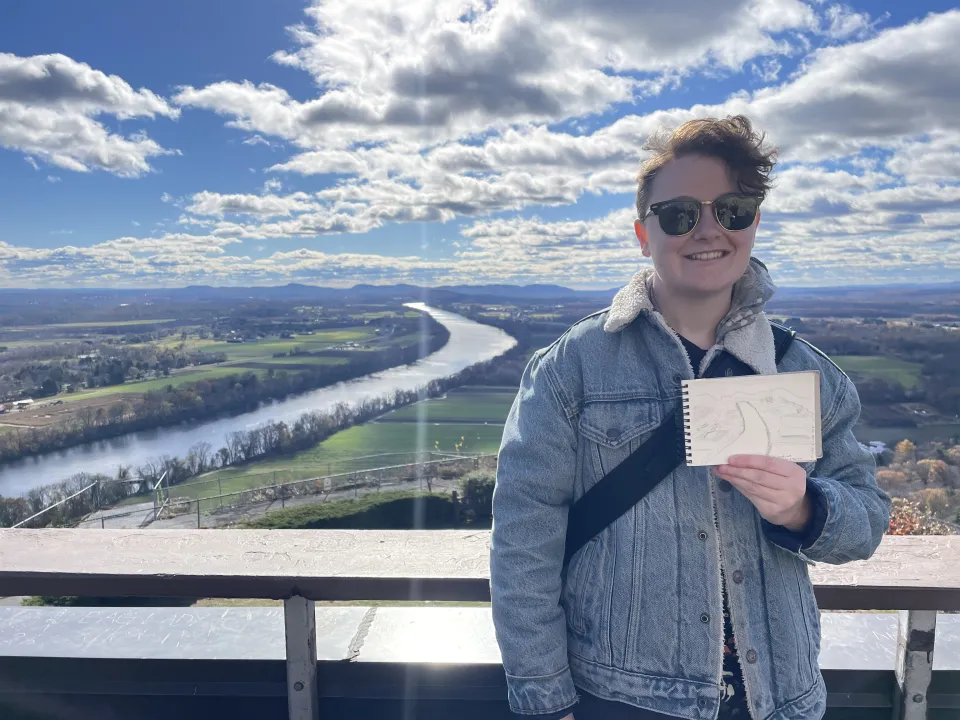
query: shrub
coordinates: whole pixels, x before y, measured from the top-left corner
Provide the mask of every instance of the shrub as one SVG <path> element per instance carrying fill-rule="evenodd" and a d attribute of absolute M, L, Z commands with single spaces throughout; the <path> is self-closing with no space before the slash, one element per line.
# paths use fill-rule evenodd
<path fill-rule="evenodd" d="M 888 534 L 895 535 L 948 535 L 955 534 L 953 528 L 927 514 L 917 502 L 901 498 L 893 498 L 891 512 L 891 519 Z"/>
<path fill-rule="evenodd" d="M 896 460 L 900 462 L 908 462 L 915 459 L 916 451 L 916 445 L 907 439 L 905 439 L 895 445 Z"/>
<path fill-rule="evenodd" d="M 934 489 L 928 488 L 917 493 L 917 498 L 922 507 L 929 513 L 933 515 L 939 515 L 949 509 L 950 503 L 946 490 L 939 488 Z"/>
<path fill-rule="evenodd" d="M 319 504 L 306 505 L 269 512 L 259 518 L 242 523 L 240 527 L 251 529 L 441 529 L 455 527 L 453 500 L 447 495 L 413 492 L 391 492 L 377 494 L 373 493 L 356 498 Z"/>
<path fill-rule="evenodd" d="M 907 480 L 906 474 L 900 471 L 892 470 L 878 470 L 876 473 L 876 479 L 879 486 L 885 489 L 891 489 L 900 485 L 906 484 Z"/>
<path fill-rule="evenodd" d="M 475 471 L 464 475 L 461 479 L 462 502 L 463 510 L 469 520 L 482 520 L 492 518 L 492 498 L 495 485 L 495 474 L 490 471 Z"/>
<path fill-rule="evenodd" d="M 918 472 L 925 484 L 938 485 L 945 485 L 948 480 L 948 466 L 944 461 L 939 459 L 928 458 L 918 461 Z"/>

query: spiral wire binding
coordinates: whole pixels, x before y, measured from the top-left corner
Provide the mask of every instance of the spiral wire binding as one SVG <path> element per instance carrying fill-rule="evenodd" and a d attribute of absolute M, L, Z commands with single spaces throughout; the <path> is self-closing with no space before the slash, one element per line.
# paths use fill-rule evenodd
<path fill-rule="evenodd" d="M 683 428 L 684 445 L 683 452 L 686 463 L 688 465 L 693 462 L 692 449 L 691 414 L 690 403 L 690 388 L 689 381 L 682 382 Z"/>

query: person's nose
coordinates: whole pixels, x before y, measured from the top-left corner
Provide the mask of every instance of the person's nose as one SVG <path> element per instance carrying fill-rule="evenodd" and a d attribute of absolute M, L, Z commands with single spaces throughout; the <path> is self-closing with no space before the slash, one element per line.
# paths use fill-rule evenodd
<path fill-rule="evenodd" d="M 693 239 L 711 241 L 723 236 L 724 231 L 717 221 L 714 210 L 713 205 L 702 205 L 701 214 L 693 235 Z"/>

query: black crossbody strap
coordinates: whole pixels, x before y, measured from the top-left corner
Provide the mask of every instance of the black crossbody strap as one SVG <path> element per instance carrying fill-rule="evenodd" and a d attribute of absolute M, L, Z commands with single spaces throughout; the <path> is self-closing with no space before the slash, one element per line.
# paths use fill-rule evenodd
<path fill-rule="evenodd" d="M 678 412 L 671 413 L 641 446 L 588 490 L 569 510 L 564 559 L 564 567 L 579 549 L 639 502 L 685 460 L 682 419 Z M 729 370 L 731 374 L 744 374 L 745 365 L 734 362 L 730 354 L 722 353 L 711 365 L 704 377 L 725 376 Z M 795 336 L 795 332 L 778 324 L 771 323 L 774 334 L 777 366 L 782 361 Z"/>

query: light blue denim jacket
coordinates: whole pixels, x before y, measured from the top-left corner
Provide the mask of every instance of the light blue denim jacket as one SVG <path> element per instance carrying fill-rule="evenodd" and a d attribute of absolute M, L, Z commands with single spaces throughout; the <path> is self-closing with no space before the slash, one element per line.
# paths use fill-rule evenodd
<path fill-rule="evenodd" d="M 681 403 L 681 381 L 695 375 L 680 341 L 653 306 L 648 291 L 652 270 L 638 273 L 607 310 L 584 319 L 531 359 L 505 426 L 493 502 L 491 585 L 494 623 L 507 677 L 510 706 L 516 714 L 539 715 L 563 710 L 575 704 L 578 687 L 594 695 L 685 718 L 715 718 L 719 708 L 724 637 L 721 562 L 752 717 L 806 720 L 823 715 L 826 693 L 819 667 L 820 618 L 807 568 L 809 562 L 842 563 L 871 557 L 889 523 L 890 500 L 875 484 L 875 461 L 851 433 L 861 408 L 853 383 L 825 355 L 801 340 L 792 343 L 779 371 L 818 370 L 821 374 L 823 458 L 806 466 L 809 481 L 826 507 L 826 520 L 820 536 L 799 551 L 785 549 L 746 498 L 704 468 L 681 465 L 642 501 L 585 546 L 562 568 L 568 507 L 641 444 Z M 773 335 L 762 308 L 775 289 L 763 265 L 754 259 L 734 289 L 733 308 L 718 328 L 717 344 L 704 359 L 704 369 L 722 347 L 761 374 L 777 373 Z"/>

